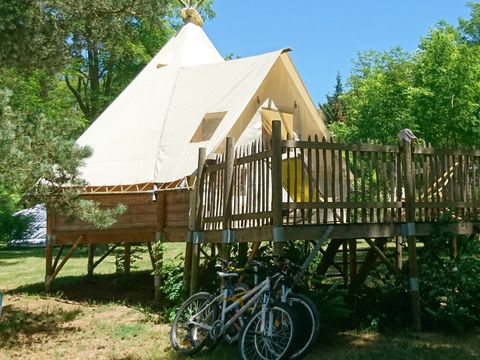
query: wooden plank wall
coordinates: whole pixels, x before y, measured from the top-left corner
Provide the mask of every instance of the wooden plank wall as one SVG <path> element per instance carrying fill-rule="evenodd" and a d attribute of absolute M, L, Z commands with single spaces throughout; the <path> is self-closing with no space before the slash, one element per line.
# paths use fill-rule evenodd
<path fill-rule="evenodd" d="M 161 201 L 153 202 L 151 193 L 133 194 L 126 193 L 118 194 L 84 194 L 82 198 L 99 202 L 102 208 L 111 208 L 120 203 L 126 205 L 126 212 L 117 218 L 117 222 L 111 227 L 107 229 L 98 229 L 91 224 L 75 219 L 70 219 L 60 214 L 53 215 L 49 213 L 51 232 L 55 235 L 56 243 L 72 244 L 81 234 L 85 236 L 84 243 L 144 242 L 153 242 L 156 238 L 156 232 L 161 231 L 159 227 L 164 225 L 167 241 L 185 241 L 188 228 L 189 202 L 190 192 L 186 190 L 165 192 Z M 161 226 L 160 216 L 166 216 Z"/>

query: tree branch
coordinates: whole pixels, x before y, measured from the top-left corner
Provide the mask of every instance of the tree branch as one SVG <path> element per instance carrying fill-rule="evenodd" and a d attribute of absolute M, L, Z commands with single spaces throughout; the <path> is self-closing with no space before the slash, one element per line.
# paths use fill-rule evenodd
<path fill-rule="evenodd" d="M 84 102 L 80 94 L 71 84 L 67 75 L 65 75 L 65 81 L 67 86 L 75 97 L 84 115 L 88 117 L 89 113 L 89 109 L 88 108 Z"/>

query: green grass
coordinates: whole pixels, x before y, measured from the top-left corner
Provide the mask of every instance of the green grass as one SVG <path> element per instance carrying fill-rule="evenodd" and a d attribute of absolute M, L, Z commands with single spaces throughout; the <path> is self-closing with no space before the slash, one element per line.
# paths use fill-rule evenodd
<path fill-rule="evenodd" d="M 140 260 L 134 265 L 138 267 L 128 276 L 115 274 L 115 257 L 110 255 L 97 269 L 94 278 L 86 278 L 87 249 L 80 249 L 60 273 L 54 284 L 53 295 L 45 295 L 43 288 L 45 262 L 42 248 L 2 248 L 0 250 L 0 288 L 6 291 L 3 319 L 0 323 L 0 359 L 20 358 L 35 359 L 101 358 L 106 359 L 182 359 L 170 349 L 168 340 L 169 324 L 162 323 L 163 303 L 153 302 L 153 283 L 150 260 L 147 253 L 143 253 Z M 437 333 L 380 333 L 375 331 L 350 329 L 342 331 L 321 333 L 319 340 L 312 352 L 306 359 L 343 360 L 410 359 L 431 360 L 454 359 L 480 359 L 480 331 L 454 336 Z M 207 360 L 232 360 L 238 358 L 238 346 L 221 343 L 214 351 L 201 354 L 196 358 Z M 167 244 L 167 257 L 172 258 L 183 249 L 183 244 Z"/>
<path fill-rule="evenodd" d="M 44 282 L 45 270 L 44 248 L 40 247 L 0 247 L 0 290 L 4 291 L 14 289 L 23 286 Z M 78 248 L 59 273 L 55 281 L 58 282 L 64 280 L 70 277 L 75 277 L 82 276 L 87 274 L 87 247 L 82 248 Z M 115 273 L 116 269 L 115 262 L 115 256 L 113 252 L 95 268 L 95 274 L 110 274 Z M 142 248 L 144 252 L 140 254 L 140 259 L 134 262 L 132 266 L 132 271 L 152 271 L 151 261 L 145 247 Z M 166 247 L 165 257 L 172 258 L 183 251 L 184 244 L 167 244 Z M 101 256 L 101 252 L 96 250 L 96 260 Z M 69 248 L 65 248 L 62 253 L 62 257 L 68 252 Z M 57 253 L 60 247 L 54 248 L 54 258 Z"/>

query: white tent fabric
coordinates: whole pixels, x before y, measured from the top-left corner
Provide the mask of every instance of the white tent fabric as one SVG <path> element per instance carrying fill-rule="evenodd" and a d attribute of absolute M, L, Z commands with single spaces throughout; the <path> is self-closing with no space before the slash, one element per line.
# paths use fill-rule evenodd
<path fill-rule="evenodd" d="M 21 210 L 15 213 L 14 216 L 20 216 L 27 217 L 31 218 L 31 222 L 27 231 L 24 238 L 20 239 L 16 239 L 11 241 L 12 244 L 20 245 L 24 245 L 41 246 L 45 245 L 47 235 L 46 214 L 46 209 L 43 205 L 39 204 L 31 208 Z"/>
<path fill-rule="evenodd" d="M 207 153 L 219 150 L 226 136 L 240 137 L 263 102 L 271 98 L 278 104 L 299 105 L 301 110 L 297 126 L 301 132 L 326 136 L 327 131 L 292 64 L 288 54 L 281 50 L 258 56 L 228 61 L 224 61 L 200 26 L 190 22 L 185 24 L 182 28 L 160 51 L 132 82 L 76 142 L 80 145 L 89 145 L 93 150 L 93 155 L 85 161 L 85 166 L 81 169 L 83 178 L 92 186 L 127 185 L 145 183 L 165 183 L 177 180 L 189 175 L 196 169 L 198 148 L 207 147 Z M 192 138 L 205 116 L 212 113 L 224 113 L 223 118 L 211 137 L 206 141 L 193 142 Z"/>

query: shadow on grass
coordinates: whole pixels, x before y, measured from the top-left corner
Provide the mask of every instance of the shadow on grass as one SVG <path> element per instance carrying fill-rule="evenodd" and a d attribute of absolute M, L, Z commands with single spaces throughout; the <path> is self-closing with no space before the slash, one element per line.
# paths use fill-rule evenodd
<path fill-rule="evenodd" d="M 438 333 L 416 333 L 404 332 L 392 333 L 388 332 L 384 333 L 368 332 L 363 333 L 349 332 L 348 333 L 332 334 L 324 338 L 320 337 L 310 356 L 305 360 L 318 358 L 314 354 L 322 354 L 322 359 L 375 360 L 382 360 L 386 359 L 395 360 L 413 359 L 422 360 L 457 359 L 479 359 L 480 354 L 474 340 L 465 334 L 456 336 L 443 336 Z"/>
<path fill-rule="evenodd" d="M 68 311 L 60 309 L 53 311 L 29 312 L 17 309 L 9 305 L 4 307 L 2 321 L 0 324 L 0 343 L 8 347 L 28 346 L 33 343 L 38 341 L 38 337 L 50 336 L 58 333 L 73 332 L 78 330 L 74 327 L 66 327 L 62 325 L 73 320 L 83 312 L 79 309 Z"/>
<path fill-rule="evenodd" d="M 94 275 L 90 277 L 86 276 L 68 276 L 60 277 L 54 280 L 51 293 L 56 297 L 71 301 L 104 304 L 113 302 L 144 307 L 148 307 L 154 309 L 161 308 L 167 304 L 153 301 L 154 295 L 153 276 L 150 271 L 133 272 L 128 275 L 120 274 L 104 274 Z M 42 282 L 18 287 L 18 288 L 8 291 L 7 294 L 14 294 L 37 295 L 46 296 L 44 283 Z"/>
<path fill-rule="evenodd" d="M 3 267 L 16 265 L 20 263 L 20 261 L 1 261 L 0 259 L 0 267 Z"/>

